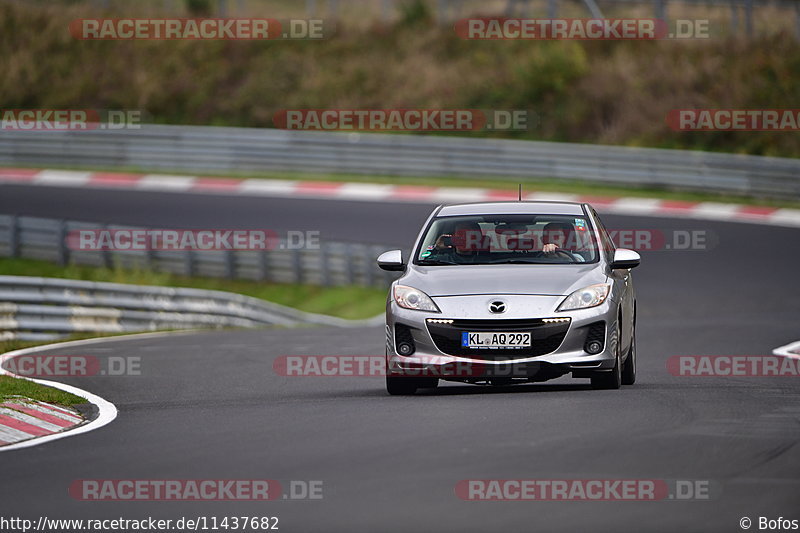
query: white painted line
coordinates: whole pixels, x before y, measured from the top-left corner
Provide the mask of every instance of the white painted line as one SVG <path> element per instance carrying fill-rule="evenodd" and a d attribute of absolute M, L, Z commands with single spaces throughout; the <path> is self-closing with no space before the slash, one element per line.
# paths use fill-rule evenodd
<path fill-rule="evenodd" d="M 54 432 L 60 431 L 65 428 L 35 417 L 25 413 L 4 407 L 0 407 L 0 415 L 4 415 L 17 420 L 21 422 Z"/>
<path fill-rule="evenodd" d="M 618 199 L 614 202 L 607 205 L 605 211 L 620 213 L 647 214 L 657 212 L 660 208 L 661 204 L 661 200 L 657 199 L 641 198 L 626 197 Z"/>
<path fill-rule="evenodd" d="M 784 209 L 779 209 L 770 215 L 769 215 L 768 219 L 771 223 L 776 224 L 794 226 L 800 227 L 800 210 L 796 209 L 782 208 Z"/>
<path fill-rule="evenodd" d="M 580 202 L 580 196 L 576 194 L 572 194 L 551 192 L 535 192 L 523 196 L 525 200 L 532 201 L 546 201 L 569 202 Z"/>
<path fill-rule="evenodd" d="M 242 182 L 236 191 L 238 193 L 248 195 L 273 196 L 284 196 L 293 194 L 298 182 L 290 180 L 247 179 Z"/>
<path fill-rule="evenodd" d="M 776 355 L 796 359 L 800 359 L 800 341 L 796 341 L 794 342 L 777 348 L 773 350 L 773 354 Z"/>
<path fill-rule="evenodd" d="M 690 217 L 697 218 L 719 220 L 729 220 L 738 218 L 738 211 L 741 206 L 736 204 L 727 204 L 712 202 L 702 202 L 692 209 L 690 210 Z"/>
<path fill-rule="evenodd" d="M 43 170 L 34 177 L 33 182 L 39 184 L 57 186 L 83 186 L 87 184 L 91 178 L 93 172 L 62 171 L 60 170 Z"/>
<path fill-rule="evenodd" d="M 345 183 L 338 189 L 338 197 L 356 200 L 381 200 L 389 197 L 394 192 L 394 186 L 386 184 L 375 184 L 350 182 L 352 183 Z"/>
<path fill-rule="evenodd" d="M 136 182 L 135 188 L 139 189 L 154 190 L 185 191 L 189 190 L 194 184 L 196 178 L 191 176 L 180 176 L 168 175 L 151 174 L 146 175 Z"/>
<path fill-rule="evenodd" d="M 478 188 L 438 187 L 429 197 L 429 201 L 433 202 L 448 203 L 448 204 L 460 202 L 476 202 L 485 201 L 487 197 L 487 189 Z"/>

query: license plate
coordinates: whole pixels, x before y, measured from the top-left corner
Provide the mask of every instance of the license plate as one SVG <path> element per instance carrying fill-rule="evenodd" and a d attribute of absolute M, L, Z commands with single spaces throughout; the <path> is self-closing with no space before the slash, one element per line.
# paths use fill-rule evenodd
<path fill-rule="evenodd" d="M 531 332 L 462 332 L 462 336 L 461 343 L 462 347 L 475 348 L 523 348 L 531 346 Z"/>

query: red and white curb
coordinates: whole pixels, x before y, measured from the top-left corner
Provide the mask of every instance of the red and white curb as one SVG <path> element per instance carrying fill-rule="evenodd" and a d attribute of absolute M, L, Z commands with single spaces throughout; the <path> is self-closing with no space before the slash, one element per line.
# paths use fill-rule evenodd
<path fill-rule="evenodd" d="M 83 417 L 75 411 L 62 407 L 21 397 L 0 401 L 0 446 L 8 445 L 42 436 L 58 433 L 72 428 L 84 422 Z"/>
<path fill-rule="evenodd" d="M 23 184 L 44 186 L 94 188 L 106 189 L 274 197 L 290 197 L 377 202 L 447 203 L 466 202 L 507 201 L 517 200 L 517 191 L 482 188 L 439 187 L 361 183 L 357 182 L 299 181 L 293 180 L 216 178 L 152 174 L 137 174 L 29 169 L 0 168 L 0 184 Z M 523 195 L 524 200 L 543 200 L 588 202 L 604 213 L 646 216 L 658 216 L 753 223 L 792 227 L 800 227 L 800 209 L 783 208 L 711 202 L 692 202 L 631 197 L 611 197 L 543 192 L 528 192 Z"/>
<path fill-rule="evenodd" d="M 116 340 L 122 340 L 143 335 L 132 335 L 123 337 L 89 339 L 57 343 L 26 348 L 0 354 L 0 375 L 8 375 L 58 389 L 84 398 L 97 408 L 98 414 L 94 419 L 86 421 L 80 416 L 77 423 L 72 423 L 76 414 L 70 410 L 39 402 L 22 405 L 17 400 L 3 400 L 0 406 L 0 440 L 9 443 L 0 445 L 0 452 L 30 447 L 63 438 L 78 435 L 101 428 L 115 419 L 117 415 L 117 409 L 112 403 L 94 394 L 73 386 L 57 382 L 18 376 L 5 370 L 5 362 L 15 357 L 57 348 L 66 348 Z M 145 334 L 151 336 L 164 334 L 160 332 L 155 334 Z"/>

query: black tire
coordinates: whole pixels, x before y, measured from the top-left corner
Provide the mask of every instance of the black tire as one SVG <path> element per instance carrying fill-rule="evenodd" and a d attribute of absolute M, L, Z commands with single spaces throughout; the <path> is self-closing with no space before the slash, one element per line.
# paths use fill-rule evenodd
<path fill-rule="evenodd" d="M 622 375 L 620 357 L 621 326 L 618 319 L 617 326 L 617 346 L 614 366 L 612 370 L 596 374 L 595 376 L 591 377 L 591 384 L 594 389 L 604 390 L 619 389 L 622 383 Z"/>
<path fill-rule="evenodd" d="M 386 376 L 386 386 L 387 392 L 391 395 L 414 395 L 416 392 L 418 387 L 418 383 L 417 379 L 408 377 L 396 377 Z"/>
<path fill-rule="evenodd" d="M 417 386 L 419 388 L 437 388 L 439 384 L 439 379 L 432 377 L 430 378 L 419 378 Z"/>
<path fill-rule="evenodd" d="M 621 380 L 622 385 L 633 385 L 636 380 L 636 348 L 635 325 L 634 321 L 634 326 L 630 349 L 629 349 L 627 357 L 622 367 Z"/>

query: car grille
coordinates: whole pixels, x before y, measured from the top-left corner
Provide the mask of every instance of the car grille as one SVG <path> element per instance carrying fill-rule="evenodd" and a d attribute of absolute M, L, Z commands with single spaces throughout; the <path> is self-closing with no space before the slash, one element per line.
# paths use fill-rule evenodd
<path fill-rule="evenodd" d="M 541 319 L 451 319 L 428 319 L 427 326 L 436 347 L 445 354 L 483 360 L 504 360 L 525 358 L 548 354 L 556 350 L 561 344 L 569 328 L 570 320 L 553 322 Z M 498 348 L 494 349 L 461 347 L 461 335 L 463 331 L 473 332 L 492 331 L 515 332 L 531 332 L 532 346 L 524 348 Z"/>
<path fill-rule="evenodd" d="M 603 344 L 605 340 L 605 333 L 606 325 L 604 321 L 601 321 L 590 324 L 587 328 L 587 335 L 585 343 L 587 345 L 593 341 L 597 341 Z"/>

